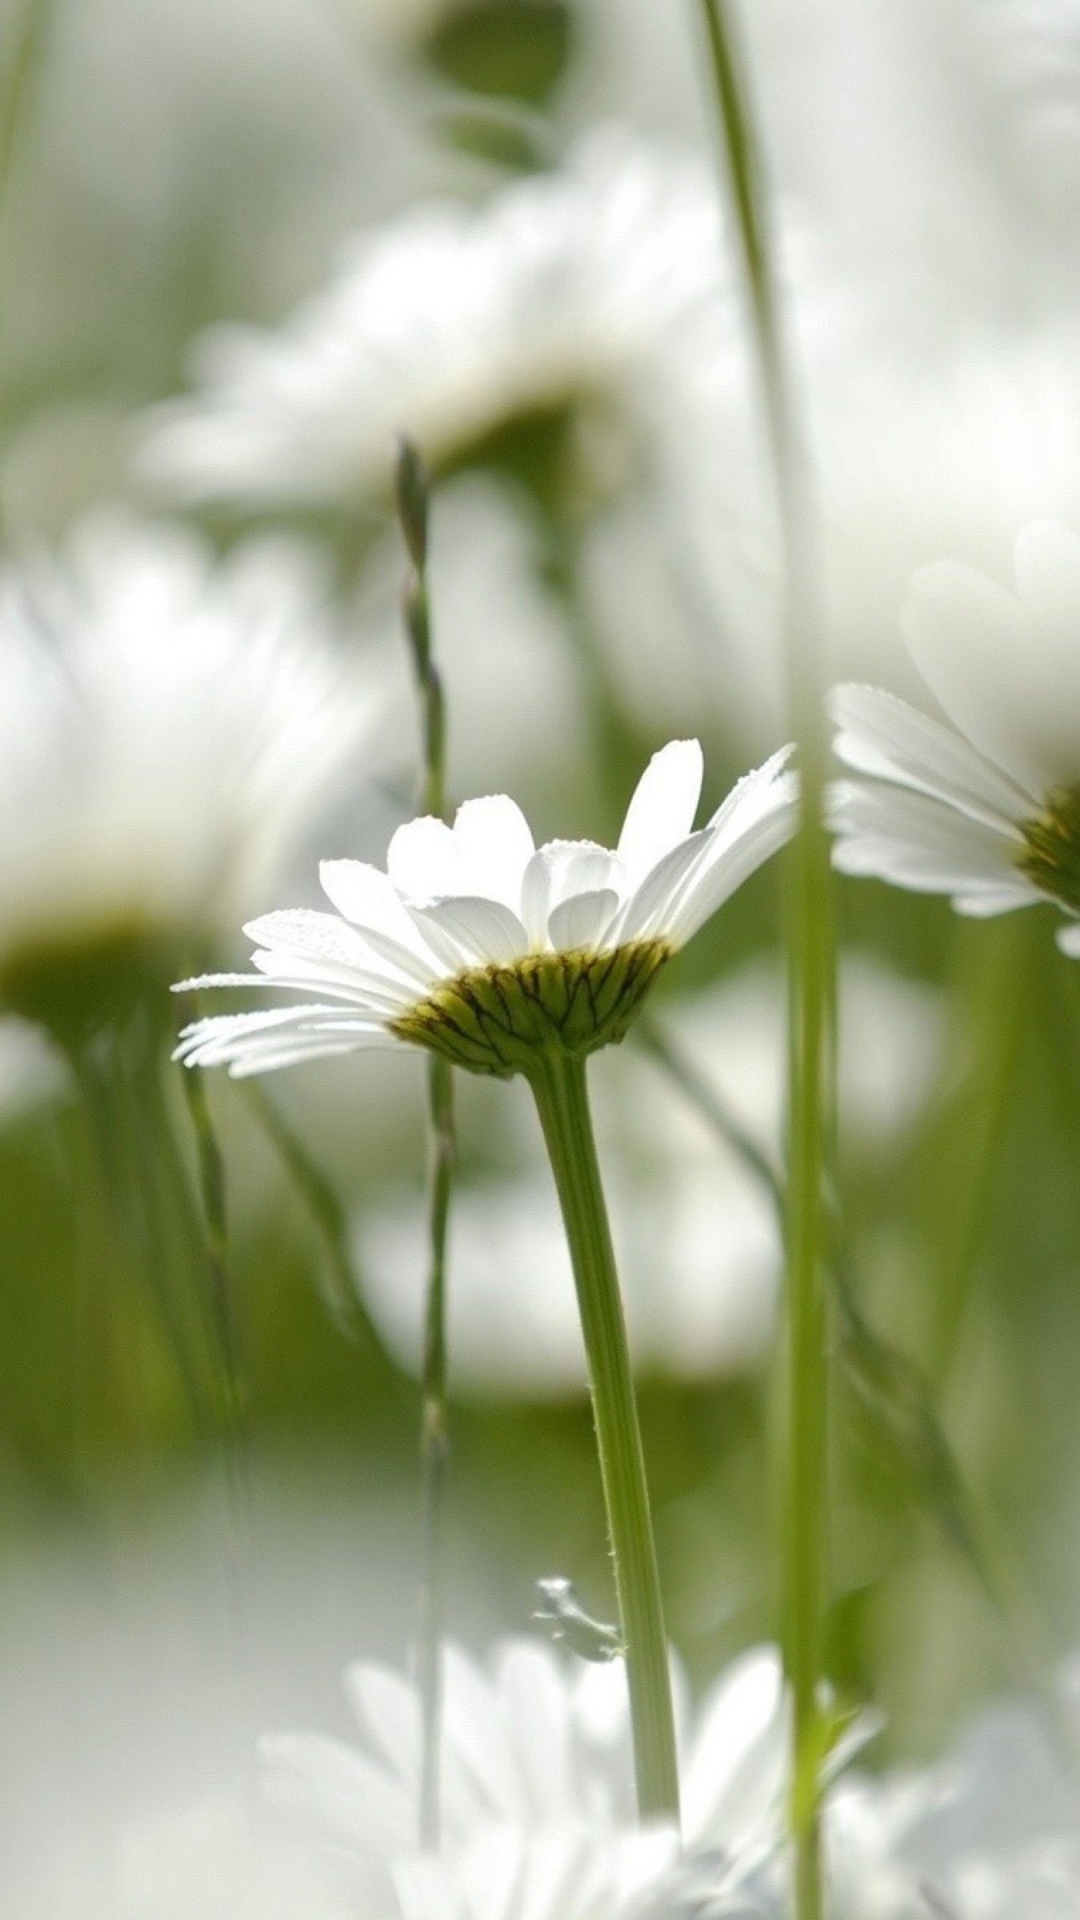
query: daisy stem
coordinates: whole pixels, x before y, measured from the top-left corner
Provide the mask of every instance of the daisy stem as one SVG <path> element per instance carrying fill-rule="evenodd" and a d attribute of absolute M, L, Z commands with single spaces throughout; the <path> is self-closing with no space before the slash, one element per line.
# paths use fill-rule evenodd
<path fill-rule="evenodd" d="M 529 1076 L 550 1159 L 568 1241 L 589 1368 L 596 1435 L 615 1576 L 630 1699 L 639 1818 L 643 1821 L 660 1818 L 679 1820 L 679 1795 L 673 1714 L 665 1628 L 642 1445 L 620 1291 L 589 1109 L 584 1058 L 542 1049 Z"/>
<path fill-rule="evenodd" d="M 435 1054 L 428 1066 L 429 1183 L 428 1194 L 429 1262 L 424 1331 L 420 1452 L 423 1483 L 423 1562 L 417 1631 L 417 1681 L 421 1704 L 422 1728 L 419 1804 L 420 1846 L 432 1852 L 438 1848 L 440 1827 L 439 1763 L 442 1711 L 440 1643 L 442 1616 L 441 1573 L 442 1518 L 449 1444 L 445 1310 L 446 1254 L 455 1154 L 453 1069 Z M 433 658 L 427 574 L 429 479 L 417 450 L 404 438 L 399 442 L 396 475 L 397 512 L 412 567 L 403 599 L 403 616 L 421 702 L 422 768 L 420 803 L 423 813 L 445 817 L 445 704 L 441 679 Z"/>
<path fill-rule="evenodd" d="M 790 716 L 800 766 L 800 818 L 792 857 L 789 920 L 789 1077 L 785 1474 L 783 1528 L 784 1660 L 792 1696 L 792 1770 L 789 1817 L 794 1842 L 795 1920 L 818 1920 L 823 1911 L 817 1786 L 826 1742 L 817 1694 L 823 1663 L 827 1512 L 828 1350 L 826 1263 L 828 1255 L 827 1170 L 832 1148 L 832 1011 L 834 964 L 829 855 L 823 822 L 826 752 L 823 722 L 817 576 L 802 442 L 792 396 L 780 315 L 762 155 L 729 0 L 699 0 L 731 199 L 741 246 L 753 338 L 757 352 L 766 435 L 772 468 L 784 590 L 784 631 Z"/>

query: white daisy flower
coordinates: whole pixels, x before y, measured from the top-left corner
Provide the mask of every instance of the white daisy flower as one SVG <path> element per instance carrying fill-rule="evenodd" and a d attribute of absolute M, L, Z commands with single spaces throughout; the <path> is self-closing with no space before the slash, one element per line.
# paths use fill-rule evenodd
<path fill-rule="evenodd" d="M 636 787 L 615 852 L 591 842 L 554 841 L 537 848 L 523 814 L 504 794 L 465 802 L 452 825 L 424 817 L 400 827 L 389 845 L 387 873 L 353 860 L 323 862 L 319 877 L 336 913 L 277 912 L 251 922 L 245 930 L 256 943 L 254 975 L 211 975 L 183 986 L 262 985 L 298 990 L 309 997 L 298 1006 L 205 1018 L 184 1029 L 176 1056 L 189 1065 L 226 1065 L 238 1077 L 318 1056 L 401 1042 L 438 1051 L 457 1065 L 503 1077 L 529 1072 L 543 1052 L 581 1056 L 624 1036 L 651 982 L 665 963 L 794 830 L 798 787 L 786 748 L 739 782 L 704 828 L 692 830 L 704 771 L 699 743 L 678 740 L 657 753 Z"/>
<path fill-rule="evenodd" d="M 841 784 L 834 799 L 835 863 L 844 872 L 875 875 L 913 890 L 950 894 L 957 911 L 985 917 L 1049 899 L 1070 915 L 1057 940 L 1067 953 L 1080 956 L 1080 750 L 1075 733 L 1080 696 L 1080 538 L 1057 523 L 1040 522 L 1023 529 L 1016 544 L 1016 593 L 970 569 L 945 562 L 916 572 L 901 622 L 909 651 L 946 719 L 933 719 L 879 689 L 846 684 L 831 694 L 837 754 L 861 778 Z"/>
<path fill-rule="evenodd" d="M 393 1874 L 402 1920 L 614 1920 L 621 1914 L 628 1920 L 638 1891 L 655 1879 L 660 1865 L 671 1857 L 674 1841 L 669 1832 L 627 1833 L 598 1840 L 578 1832 L 555 1831 L 526 1835 L 511 1826 L 488 1829 L 470 1842 L 454 1862 L 425 1858 L 400 1861 Z"/>
<path fill-rule="evenodd" d="M 500 1642 L 482 1664 L 451 1642 L 444 1650 L 441 1766 L 442 1854 L 452 1862 L 481 1833 L 508 1828 L 520 1836 L 611 1838 L 630 1831 L 635 1821 L 628 1693 L 622 1663 L 588 1664 L 533 1637 L 519 1637 Z M 345 1854 L 355 1858 L 362 1873 L 415 1852 L 420 1761 L 420 1702 L 414 1685 L 392 1669 L 365 1661 L 348 1670 L 347 1689 L 365 1741 L 363 1750 L 318 1735 L 280 1734 L 263 1742 L 268 1791 Z M 724 1670 L 692 1716 L 681 1687 L 683 1827 L 688 1843 L 722 1849 L 730 1858 L 760 1858 L 773 1846 L 782 1826 L 787 1720 L 780 1657 L 774 1648 L 760 1647 L 741 1655 Z"/>
<path fill-rule="evenodd" d="M 160 951 L 167 973 L 190 942 L 222 929 L 268 885 L 370 731 L 373 703 L 345 652 L 333 645 L 309 559 L 284 542 L 260 542 L 218 567 L 200 540 L 176 527 L 131 525 L 101 517 L 81 524 L 59 560 L 38 559 L 0 573 L 0 1002 L 39 1018 L 36 995 L 73 956 Z"/>
<path fill-rule="evenodd" d="M 620 455 L 619 436 L 661 401 L 661 348 L 670 332 L 717 308 L 720 284 L 720 215 L 710 164 L 609 131 L 583 142 L 562 171 L 513 183 L 480 208 L 454 203 L 423 204 L 349 243 L 333 280 L 275 332 L 240 326 L 218 327 L 203 337 L 195 353 L 196 396 L 154 410 L 141 456 L 142 472 L 176 499 L 230 498 L 247 502 L 330 501 L 387 485 L 395 437 L 406 431 L 435 467 L 459 463 L 515 419 L 557 418 L 580 403 L 593 424 L 592 451 L 604 469 Z"/>

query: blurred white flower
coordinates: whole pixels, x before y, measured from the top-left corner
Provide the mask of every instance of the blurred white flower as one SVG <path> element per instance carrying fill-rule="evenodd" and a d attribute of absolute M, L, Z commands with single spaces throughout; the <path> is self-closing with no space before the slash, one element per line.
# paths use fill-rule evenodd
<path fill-rule="evenodd" d="M 184 1029 L 176 1056 L 189 1065 L 227 1065 L 235 1077 L 268 1071 L 307 1059 L 389 1044 L 428 1047 L 472 1071 L 505 1077 L 528 1072 L 546 1049 L 581 1055 L 623 1038 L 656 972 L 790 835 L 796 818 L 797 784 L 787 748 L 741 779 L 703 829 L 692 830 L 704 772 L 699 743 L 681 740 L 655 754 L 634 791 L 615 852 L 589 842 L 552 841 L 537 849 L 521 810 L 504 794 L 465 802 L 452 825 L 425 816 L 400 827 L 389 845 L 386 873 L 354 860 L 322 862 L 319 878 L 338 914 L 296 911 L 268 914 L 245 928 L 257 945 L 254 975 L 209 975 L 183 984 L 184 988 L 262 984 L 325 996 L 296 1006 L 204 1018 Z"/>
<path fill-rule="evenodd" d="M 1080 1914 L 1080 1787 L 1066 1739 L 1045 1704 L 1021 1700 L 990 1705 L 943 1760 L 928 1767 L 896 1770 L 879 1779 L 848 1777 L 829 1793 L 825 1822 L 830 1888 L 839 1920 L 920 1920 L 928 1913 L 961 1920 L 1069 1920 Z"/>
<path fill-rule="evenodd" d="M 620 1839 L 634 1826 L 634 1799 L 628 1704 L 622 1662 L 588 1665 L 532 1637 L 501 1641 L 482 1665 L 453 1644 L 445 1647 L 441 1761 L 442 1857 L 452 1865 L 479 1835 L 511 1829 L 520 1840 L 550 1836 L 562 1845 Z M 361 1750 L 317 1735 L 277 1735 L 263 1742 L 268 1792 L 355 1862 L 363 1884 L 372 1885 L 399 1860 L 415 1854 L 420 1764 L 420 1706 L 414 1685 L 388 1668 L 362 1662 L 348 1671 L 347 1688 L 366 1743 Z M 688 1843 L 720 1849 L 732 1866 L 764 1858 L 776 1843 L 782 1817 L 787 1721 L 779 1656 L 773 1648 L 757 1648 L 737 1658 L 719 1677 L 692 1717 L 681 1694 L 683 1827 Z"/>
<path fill-rule="evenodd" d="M 393 1875 L 403 1920 L 616 1920 L 641 1885 L 655 1878 L 659 1863 L 671 1856 L 672 1842 L 670 1835 L 626 1833 L 597 1840 L 579 1832 L 557 1830 L 528 1835 L 512 1827 L 492 1827 L 471 1840 L 453 1863 L 429 1858 L 403 1861 Z"/>
<path fill-rule="evenodd" d="M 714 328 L 722 278 L 717 194 L 708 162 L 608 131 L 584 141 L 562 171 L 513 183 L 478 209 L 453 203 L 424 204 L 351 242 L 332 281 L 275 333 L 237 326 L 215 328 L 197 344 L 194 367 L 198 393 L 158 408 L 149 417 L 140 462 L 142 472 L 177 499 L 228 498 L 249 502 L 328 501 L 387 485 L 395 435 L 406 431 L 433 465 L 453 465 L 514 420 L 551 416 L 580 402 L 589 421 L 589 456 L 603 468 L 623 458 L 626 440 L 664 404 L 664 346 L 678 329 L 698 338 L 702 320 Z"/>
<path fill-rule="evenodd" d="M 122 941 L 161 943 L 179 952 L 227 926 L 245 902 L 255 902 L 282 865 L 370 735 L 374 702 L 354 664 L 334 643 L 315 574 L 306 556 L 281 542 L 260 542 L 217 567 L 199 539 L 175 527 L 133 525 L 101 517 L 78 528 L 63 556 L 9 567 L 0 575 L 0 811 L 4 824 L 0 857 L 0 993 L 16 999 L 15 979 L 37 964 Z"/>
<path fill-rule="evenodd" d="M 1016 545 L 1017 594 L 972 570 L 945 562 L 917 573 L 901 621 L 911 655 L 946 716 L 946 725 L 871 687 L 843 686 L 832 693 L 837 755 L 862 778 L 842 783 L 834 798 L 835 864 L 848 873 L 871 874 L 915 890 L 948 893 L 959 911 L 985 917 L 1049 898 L 1071 917 L 1057 935 L 1064 951 L 1080 956 L 1080 759 L 1075 724 L 1080 698 L 1080 537 L 1055 523 L 1037 523 L 1022 530 Z"/>
<path fill-rule="evenodd" d="M 1073 326 L 1057 324 L 972 336 L 946 349 L 898 349 L 881 317 L 849 315 L 813 293 L 804 267 L 794 265 L 788 293 L 805 387 L 831 675 L 872 679 L 905 696 L 918 684 L 896 633 L 896 612 L 913 570 L 946 554 L 992 572 L 1009 566 L 1016 528 L 1031 519 L 1080 517 L 1080 442 L 1072 424 L 1080 414 L 1080 342 Z M 621 672 L 638 708 L 677 727 L 688 703 L 717 712 L 751 750 L 775 737 L 785 706 L 777 548 L 759 434 L 735 364 L 714 356 L 687 367 L 658 432 L 666 448 L 662 520 L 648 499 L 623 508 L 599 527 L 590 550 L 590 582 L 600 624 L 630 656 Z"/>

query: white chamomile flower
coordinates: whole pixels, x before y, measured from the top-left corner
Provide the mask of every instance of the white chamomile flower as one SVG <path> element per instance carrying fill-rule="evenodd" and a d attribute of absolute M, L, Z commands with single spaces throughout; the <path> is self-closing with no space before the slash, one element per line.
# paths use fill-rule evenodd
<path fill-rule="evenodd" d="M 452 1861 L 480 1834 L 502 1827 L 524 1835 L 605 1838 L 628 1832 L 634 1824 L 630 1728 L 626 1680 L 621 1661 L 595 1664 L 567 1656 L 535 1637 L 502 1640 L 481 1663 L 452 1643 L 444 1649 L 441 1766 L 442 1854 Z M 346 1685 L 366 1743 L 363 1750 L 314 1734 L 283 1734 L 263 1741 L 268 1792 L 370 1873 L 372 1867 L 415 1852 L 420 1771 L 420 1701 L 414 1684 L 393 1670 L 364 1661 L 349 1670 Z M 683 1827 L 688 1843 L 720 1849 L 730 1858 L 759 1859 L 772 1848 L 782 1827 L 787 1719 L 780 1659 L 775 1649 L 761 1646 L 738 1657 L 722 1672 L 692 1717 L 683 1702 Z"/>
<path fill-rule="evenodd" d="M 441 1767 L 441 1839 L 438 1857 L 421 1855 L 416 1842 L 420 1768 L 421 1707 L 415 1685 L 393 1670 L 365 1661 L 348 1670 L 347 1687 L 364 1742 L 362 1749 L 317 1735 L 281 1734 L 263 1742 L 268 1794 L 355 1871 L 356 1885 L 370 1891 L 390 1879 L 417 1904 L 403 1903 L 408 1920 L 444 1911 L 466 1920 L 533 1914 L 521 1891 L 531 1887 L 539 1917 L 580 1912 L 549 1906 L 544 1888 L 567 1890 L 564 1873 L 576 1862 L 583 1916 L 678 1911 L 649 1903 L 649 1888 L 675 1887 L 678 1850 L 670 1825 L 634 1829 L 628 1690 L 621 1662 L 587 1663 L 533 1637 L 501 1640 L 481 1662 L 451 1643 L 444 1650 Z M 779 1652 L 761 1645 L 730 1661 L 691 1713 L 681 1679 L 676 1691 L 682 1786 L 682 1838 L 693 1882 L 729 1893 L 755 1883 L 783 1843 L 789 1744 L 789 1715 Z M 869 1717 L 853 1723 L 830 1757 L 830 1778 L 873 1731 Z M 498 1861 L 507 1874 L 504 1908 L 493 1895 Z M 437 1889 L 454 1891 L 444 1907 L 429 1905 Z M 475 1905 L 477 1888 L 487 1888 L 492 1904 Z"/>
<path fill-rule="evenodd" d="M 424 817 L 400 827 L 389 845 L 387 873 L 353 860 L 323 862 L 320 881 L 336 913 L 276 912 L 249 923 L 256 974 L 209 975 L 184 987 L 261 984 L 300 991 L 307 996 L 301 1005 L 201 1019 L 183 1031 L 177 1057 L 189 1065 L 227 1065 L 235 1076 L 258 1073 L 319 1056 L 402 1042 L 441 1053 L 456 1065 L 502 1077 L 530 1073 L 542 1056 L 580 1057 L 624 1036 L 650 983 L 667 961 L 761 864 L 790 837 L 797 811 L 797 783 L 786 748 L 741 780 L 703 829 L 692 829 L 704 772 L 698 742 L 678 740 L 655 755 L 635 790 L 615 852 L 591 842 L 554 841 L 537 848 L 522 812 L 506 795 L 465 802 L 452 825 Z"/>
<path fill-rule="evenodd" d="M 673 1835 L 663 1832 L 627 1833 L 598 1839 L 576 1832 L 551 1831 L 527 1836 L 511 1826 L 488 1829 L 470 1842 L 454 1862 L 425 1858 L 399 1862 L 393 1878 L 403 1920 L 616 1920 L 620 1914 L 630 1920 L 639 1891 L 650 1884 L 673 1851 Z"/>
<path fill-rule="evenodd" d="M 589 443 L 605 472 L 626 436 L 658 400 L 666 340 L 720 304 L 720 214 L 708 163 L 608 131 L 585 141 L 562 170 L 513 183 L 480 207 L 449 202 L 420 205 L 349 243 L 333 279 L 275 332 L 240 326 L 217 327 L 200 340 L 195 361 L 196 394 L 155 409 L 141 453 L 142 472 L 174 498 L 325 502 L 387 486 L 395 439 L 404 430 L 434 466 L 460 465 L 514 421 L 555 421 L 577 408 L 596 428 Z"/>
<path fill-rule="evenodd" d="M 271 882 L 371 729 L 372 701 L 343 648 L 334 646 L 312 564 L 303 550 L 279 541 L 259 542 L 217 566 L 205 544 L 184 529 L 98 517 L 80 524 L 59 558 L 39 557 L 0 571 L 0 1002 L 37 1019 L 47 1017 L 41 998 L 109 954 L 160 954 L 167 976 L 189 945 L 225 928 Z"/>
<path fill-rule="evenodd" d="M 960 912 L 986 917 L 1048 898 L 1071 916 L 1057 936 L 1063 950 L 1080 957 L 1080 753 L 1076 729 L 1080 694 L 1080 537 L 1054 522 L 1027 526 L 1016 541 L 1016 593 L 972 570 L 945 562 L 916 572 L 902 622 L 909 651 L 946 718 L 933 719 L 877 688 L 843 685 L 830 696 L 838 755 L 860 778 L 839 785 L 833 804 L 836 866 L 848 873 L 874 875 L 913 890 L 949 894 Z"/>

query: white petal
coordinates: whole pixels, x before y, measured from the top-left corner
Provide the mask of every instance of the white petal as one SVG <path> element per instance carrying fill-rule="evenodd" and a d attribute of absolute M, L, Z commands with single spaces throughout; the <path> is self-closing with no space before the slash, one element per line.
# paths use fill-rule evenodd
<path fill-rule="evenodd" d="M 242 930 L 257 945 L 269 950 L 295 953 L 310 959 L 321 959 L 347 967 L 354 965 L 363 971 L 371 968 L 372 952 L 359 931 L 337 916 L 308 909 L 297 909 L 272 912 L 247 923 Z"/>
<path fill-rule="evenodd" d="M 392 1040 L 383 1023 L 343 1014 L 338 1008 L 313 1005 L 209 1017 L 184 1028 L 173 1057 L 190 1066 L 227 1065 L 235 1078 L 329 1053 L 345 1052 L 364 1047 L 401 1044 Z"/>
<path fill-rule="evenodd" d="M 526 868 L 522 886 L 522 916 L 534 951 L 547 947 L 549 918 L 553 909 L 576 894 L 611 889 L 620 895 L 625 884 L 625 869 L 619 856 L 592 841 L 559 841 L 548 842 L 536 852 Z"/>
<path fill-rule="evenodd" d="M 358 1662 L 347 1670 L 345 1682 L 347 1692 L 359 1719 L 380 1750 L 385 1760 L 410 1791 L 419 1780 L 421 1749 L 421 1723 L 417 1690 L 396 1671 L 374 1662 Z"/>
<path fill-rule="evenodd" d="M 795 829 L 798 812 L 798 788 L 796 776 L 787 774 L 766 793 L 754 795 L 755 805 L 727 827 L 688 876 L 670 912 L 668 932 L 675 945 L 684 944 L 768 858 L 787 843 Z"/>
<path fill-rule="evenodd" d="M 519 1742 L 521 1761 L 526 1773 L 528 1791 L 534 1817 L 555 1822 L 574 1818 L 580 1809 L 575 1806 L 568 1690 L 549 1647 L 520 1639 L 503 1648 L 497 1664 L 498 1693 L 509 1725 L 528 1729 L 528 1737 Z"/>
<path fill-rule="evenodd" d="M 408 822 L 396 830 L 390 842 L 387 855 L 387 872 L 394 886 L 411 902 L 426 902 L 459 892 L 459 867 L 457 850 L 452 832 L 444 822 L 429 815 Z"/>
<path fill-rule="evenodd" d="M 917 667 L 946 714 L 977 749 L 1000 767 L 1035 800 L 1059 781 L 1075 779 L 1080 772 L 1080 752 L 1074 748 L 1063 769 L 1060 752 L 1061 712 L 1068 690 L 1033 619 L 1013 594 L 973 570 L 948 562 L 917 570 L 900 620 L 904 637 Z"/>
<path fill-rule="evenodd" d="M 988 918 L 1034 905 L 1039 897 L 1029 885 L 995 886 L 987 881 L 971 885 L 970 890 L 953 893 L 952 904 L 957 912 L 969 917 Z"/>
<path fill-rule="evenodd" d="M 319 871 L 323 889 L 340 914 L 362 931 L 366 938 L 404 971 L 411 971 L 420 981 L 430 978 L 431 959 L 390 877 L 373 866 L 354 860 L 322 861 Z"/>
<path fill-rule="evenodd" d="M 703 828 L 674 848 L 648 873 L 628 902 L 616 926 L 610 929 L 610 940 L 615 943 L 662 935 L 667 932 L 672 908 L 688 876 L 703 857 L 711 843 L 711 829 Z"/>
<path fill-rule="evenodd" d="M 441 900 L 414 910 L 417 923 L 434 944 L 442 935 L 444 949 L 449 956 L 455 952 L 460 956 L 455 965 L 478 966 L 511 964 L 528 952 L 529 944 L 524 925 L 509 908 L 491 899 L 465 896 Z"/>
<path fill-rule="evenodd" d="M 253 964 L 261 977 L 258 983 L 307 992 L 315 990 L 333 999 L 375 1015 L 392 1017 L 414 1005 L 421 990 L 412 982 L 391 979 L 386 972 L 374 973 L 354 968 L 336 968 L 329 963 L 305 958 L 288 952 L 259 950 L 253 957 Z"/>
<path fill-rule="evenodd" d="M 548 920 L 548 938 L 551 949 L 556 952 L 599 947 L 619 907 L 619 896 L 613 889 L 605 888 L 573 895 L 553 909 Z"/>
<path fill-rule="evenodd" d="M 503 794 L 466 801 L 457 811 L 452 831 L 459 858 L 460 891 L 500 901 L 516 914 L 520 913 L 523 875 L 534 850 L 533 837 L 525 817 L 515 802 Z"/>
<path fill-rule="evenodd" d="M 1058 929 L 1056 936 L 1057 944 L 1062 951 L 1071 957 L 1080 958 L 1080 922 L 1071 921 Z"/>
<path fill-rule="evenodd" d="M 777 784 L 782 785 L 784 775 L 794 755 L 794 746 L 789 743 L 779 749 L 763 764 L 740 777 L 707 824 L 713 831 L 726 830 L 732 822 L 755 810 L 761 804 L 769 804 L 769 796 Z"/>
<path fill-rule="evenodd" d="M 833 688 L 827 704 L 839 730 L 833 744 L 839 759 L 855 770 L 879 778 L 895 780 L 935 796 L 980 819 L 1001 823 L 1025 817 L 1030 805 L 1026 795 L 980 755 L 962 735 L 932 719 L 885 691 L 867 686 L 848 684 Z"/>
<path fill-rule="evenodd" d="M 918 891 L 964 893 L 990 888 L 996 893 L 1015 888 L 1018 904 L 1036 892 L 1016 869 L 1015 853 L 1020 844 L 1018 836 L 1010 838 L 928 796 L 911 791 L 855 782 L 837 788 L 830 808 L 839 836 L 833 851 L 834 865 L 842 872 L 876 876 Z"/>
<path fill-rule="evenodd" d="M 654 755 L 640 780 L 628 808 L 617 849 L 635 883 L 672 848 L 691 833 L 703 782 L 703 755 L 698 740 L 674 741 Z"/>
<path fill-rule="evenodd" d="M 465 1653 L 451 1643 L 444 1650 L 444 1738 L 447 1761 L 445 1809 L 449 1823 L 456 1800 L 458 1814 L 480 1809 L 483 1814 L 512 1821 L 523 1819 L 528 1809 L 514 1749 L 500 1713 L 496 1690 L 483 1672 Z"/>
<path fill-rule="evenodd" d="M 286 985 L 294 974 L 303 984 L 323 984 L 339 993 L 353 991 L 359 1001 L 367 988 L 402 1002 L 427 989 L 436 970 L 433 957 L 420 961 L 420 943 L 414 939 L 414 953 L 372 930 L 369 934 L 333 915 L 307 910 L 289 910 L 265 915 L 245 926 L 245 932 L 265 951 L 254 956 L 254 965 Z"/>
<path fill-rule="evenodd" d="M 237 986 L 246 987 L 267 985 L 257 974 L 248 973 L 222 973 L 197 976 L 172 984 L 170 991 L 179 994 L 206 989 Z"/>
<path fill-rule="evenodd" d="M 684 1786 L 684 1813 L 688 1837 L 733 1850 L 763 1829 L 783 1790 L 786 1719 L 782 1673 L 775 1649 L 755 1649 L 730 1665 L 704 1702 Z"/>

